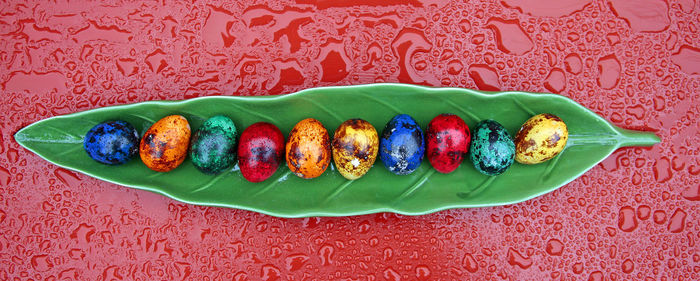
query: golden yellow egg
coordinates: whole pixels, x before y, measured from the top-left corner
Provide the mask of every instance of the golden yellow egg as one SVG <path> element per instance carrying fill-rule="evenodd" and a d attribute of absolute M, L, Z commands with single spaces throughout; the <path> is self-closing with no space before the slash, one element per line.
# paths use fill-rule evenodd
<path fill-rule="evenodd" d="M 336 130 L 334 136 L 332 144 L 333 152 L 333 159 L 336 166 L 341 175 L 347 179 L 352 180 L 357 179 L 364 175 L 372 166 L 376 159 L 378 151 L 379 141 L 378 135 L 374 127 L 367 121 L 360 119 L 350 119 L 341 124 Z"/>
<path fill-rule="evenodd" d="M 534 116 L 525 122 L 515 137 L 516 153 L 515 160 L 520 163 L 525 164 L 536 164 L 544 162 L 554 157 L 562 151 L 566 145 L 568 138 L 568 130 L 566 124 L 558 117 L 552 114 L 545 113 Z"/>

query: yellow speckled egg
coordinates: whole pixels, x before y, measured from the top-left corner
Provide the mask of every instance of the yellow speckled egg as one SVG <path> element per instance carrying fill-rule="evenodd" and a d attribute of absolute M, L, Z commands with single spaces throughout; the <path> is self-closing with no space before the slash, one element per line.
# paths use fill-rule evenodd
<path fill-rule="evenodd" d="M 515 138 L 516 152 L 515 160 L 520 163 L 525 164 L 538 164 L 553 158 L 563 150 L 568 140 L 568 132 L 566 124 L 558 117 L 552 114 L 545 113 L 534 116 L 526 121 L 522 126 Z"/>
<path fill-rule="evenodd" d="M 286 147 L 286 157 L 287 165 L 294 174 L 302 178 L 309 179 L 320 176 L 327 168 L 330 162 L 331 156 L 330 138 L 327 131 L 323 126 L 321 122 L 312 118 L 308 118 L 297 123 L 290 133 Z"/>
<path fill-rule="evenodd" d="M 167 172 L 172 170 L 179 166 L 184 160 L 187 154 L 191 132 L 189 124 L 185 117 L 178 115 L 171 115 L 163 118 L 152 125 L 146 132 L 141 140 L 139 152 L 143 163 L 152 170 L 160 172 Z"/>
<path fill-rule="evenodd" d="M 336 166 L 341 175 L 347 179 L 352 180 L 357 179 L 364 175 L 372 166 L 376 159 L 378 151 L 379 141 L 378 135 L 374 127 L 367 121 L 360 119 L 351 119 L 342 123 L 335 131 L 332 145 L 333 159 Z"/>

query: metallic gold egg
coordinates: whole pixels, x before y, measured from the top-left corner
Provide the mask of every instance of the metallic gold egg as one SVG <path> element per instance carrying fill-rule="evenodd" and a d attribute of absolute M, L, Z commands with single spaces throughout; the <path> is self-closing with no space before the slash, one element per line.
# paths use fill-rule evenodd
<path fill-rule="evenodd" d="M 352 180 L 357 179 L 364 175 L 373 165 L 377 156 L 379 144 L 379 139 L 376 129 L 368 122 L 361 119 L 350 119 L 341 124 L 335 131 L 332 145 L 333 151 L 333 159 L 336 166 L 341 175 L 347 179 Z"/>

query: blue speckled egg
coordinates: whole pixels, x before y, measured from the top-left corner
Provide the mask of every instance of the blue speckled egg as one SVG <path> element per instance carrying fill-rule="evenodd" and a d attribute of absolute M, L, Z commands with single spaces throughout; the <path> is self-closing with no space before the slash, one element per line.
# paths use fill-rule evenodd
<path fill-rule="evenodd" d="M 414 119 L 410 115 L 402 114 L 394 117 L 388 122 L 383 131 L 380 141 L 380 158 L 386 167 L 391 172 L 398 175 L 406 175 L 411 173 L 419 167 L 424 156 L 425 148 L 425 144 L 422 130 Z"/>
<path fill-rule="evenodd" d="M 475 128 L 470 147 L 470 158 L 477 170 L 482 173 L 491 176 L 499 175 L 504 172 L 512 165 L 515 155 L 515 145 L 512 138 L 503 126 L 499 123 L 493 120 L 485 120 L 478 123 Z"/>
<path fill-rule="evenodd" d="M 88 155 L 93 159 L 101 163 L 112 165 L 122 164 L 127 162 L 139 151 L 139 135 L 135 128 L 130 124 L 124 121 L 108 121 L 98 124 L 89 130 L 84 139 L 83 146 Z"/>

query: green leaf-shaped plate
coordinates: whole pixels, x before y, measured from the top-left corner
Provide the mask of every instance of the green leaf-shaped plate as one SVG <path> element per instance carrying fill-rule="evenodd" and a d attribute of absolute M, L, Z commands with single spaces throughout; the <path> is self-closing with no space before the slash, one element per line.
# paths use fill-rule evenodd
<path fill-rule="evenodd" d="M 399 84 L 371 84 L 354 86 L 315 88 L 288 95 L 255 97 L 214 96 L 180 101 L 158 101 L 101 108 L 42 120 L 25 127 L 14 135 L 18 143 L 53 163 L 107 181 L 126 186 L 156 192 L 180 201 L 195 204 L 239 208 L 282 217 L 342 216 L 384 212 L 418 215 L 446 209 L 504 205 L 523 201 L 549 192 L 573 180 L 608 156 L 620 146 L 652 145 L 660 141 L 653 133 L 631 131 L 618 128 L 572 100 L 559 95 L 516 92 L 486 92 L 456 88 L 436 88 Z M 502 175 L 491 177 L 480 174 L 467 159 L 454 173 L 438 174 L 426 160 L 413 174 L 400 177 L 389 172 L 379 159 L 365 176 L 355 181 L 345 180 L 332 166 L 320 177 L 309 180 L 298 178 L 283 164 L 272 177 L 261 183 L 248 183 L 235 168 L 218 176 L 201 174 L 188 160 L 172 172 L 160 173 L 148 169 L 137 157 L 125 165 L 117 166 L 102 165 L 90 159 L 82 148 L 83 136 L 93 126 L 103 121 L 119 119 L 130 122 L 143 134 L 154 122 L 167 115 L 180 114 L 188 119 L 193 129 L 197 129 L 207 118 L 219 114 L 230 116 L 240 130 L 256 122 L 264 121 L 276 124 L 286 135 L 299 120 L 310 117 L 320 120 L 331 134 L 345 119 L 362 118 L 374 125 L 380 133 L 386 123 L 398 113 L 407 113 L 414 117 L 424 129 L 432 118 L 441 113 L 453 113 L 462 117 L 471 128 L 480 120 L 493 119 L 503 124 L 513 136 L 528 118 L 539 113 L 552 113 L 562 118 L 568 125 L 570 136 L 567 146 L 562 153 L 550 161 L 536 165 L 515 164 Z"/>

